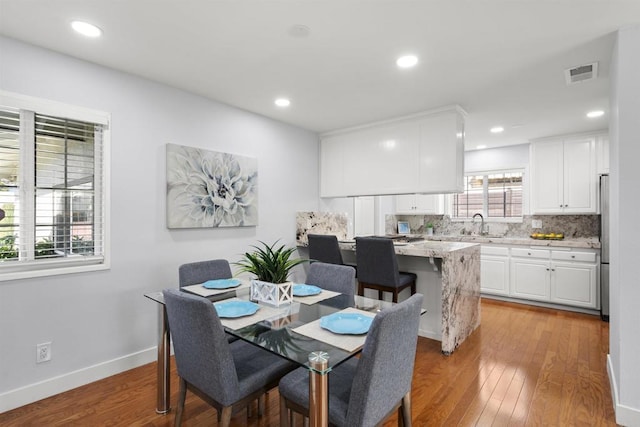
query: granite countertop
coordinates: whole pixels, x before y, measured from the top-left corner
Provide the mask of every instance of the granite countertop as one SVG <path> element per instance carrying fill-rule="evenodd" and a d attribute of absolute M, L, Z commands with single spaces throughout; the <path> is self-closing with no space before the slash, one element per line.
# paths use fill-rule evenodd
<path fill-rule="evenodd" d="M 549 240 L 535 239 L 527 237 L 514 237 L 492 236 L 470 236 L 464 235 L 455 236 L 436 235 L 432 236 L 421 236 L 429 241 L 463 242 L 484 243 L 510 245 L 553 247 L 587 248 L 598 249 L 601 247 L 600 241 L 597 237 L 589 238 L 566 238 L 562 240 Z"/>
<path fill-rule="evenodd" d="M 464 250 L 472 247 L 479 246 L 478 243 L 462 242 L 436 241 L 425 241 L 427 240 L 409 243 L 395 243 L 395 250 L 396 254 L 401 255 L 415 256 L 431 258 L 444 258 L 457 251 Z M 355 251 L 355 241 L 339 241 L 340 250 L 351 250 Z"/>

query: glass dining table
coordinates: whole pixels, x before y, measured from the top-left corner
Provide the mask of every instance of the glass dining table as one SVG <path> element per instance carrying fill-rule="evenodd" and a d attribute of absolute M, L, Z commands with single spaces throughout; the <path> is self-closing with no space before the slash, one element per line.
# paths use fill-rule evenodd
<path fill-rule="evenodd" d="M 361 351 L 366 335 L 336 334 L 320 324 L 325 317 L 340 312 L 353 312 L 372 317 L 383 308 L 390 307 L 394 303 L 358 296 L 351 296 L 323 290 L 320 294 L 307 297 L 294 297 L 293 302 L 276 307 L 260 303 L 258 311 L 254 314 L 236 319 L 221 319 L 226 333 L 260 347 L 309 370 L 310 381 L 309 394 L 309 422 L 312 427 L 328 426 L 328 376 L 331 370 Z M 166 413 L 170 411 L 170 331 L 162 291 L 146 293 L 144 296 L 158 303 L 157 404 L 156 413 Z M 243 301 L 251 301 L 250 287 L 248 281 L 237 288 L 207 296 L 200 290 L 190 286 L 181 289 L 188 293 L 190 287 L 195 293 L 205 296 L 215 304 L 220 304 L 222 300 L 237 299 Z"/>

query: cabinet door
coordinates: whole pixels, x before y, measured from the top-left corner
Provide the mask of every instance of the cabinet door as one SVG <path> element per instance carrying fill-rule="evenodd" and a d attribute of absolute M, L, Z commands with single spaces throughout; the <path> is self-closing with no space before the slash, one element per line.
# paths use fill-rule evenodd
<path fill-rule="evenodd" d="M 548 261 L 540 261 L 525 259 L 511 259 L 510 271 L 512 280 L 511 283 L 511 296 L 528 299 L 537 300 L 549 301 L 550 297 L 550 267 Z"/>
<path fill-rule="evenodd" d="M 595 150 L 595 137 L 581 138 L 583 139 L 565 140 L 564 146 L 564 213 L 596 213 L 597 208 L 596 201 L 596 185 L 595 158 L 593 154 Z"/>
<path fill-rule="evenodd" d="M 531 148 L 531 210 L 533 214 L 548 213 L 562 213 L 564 208 L 563 189 L 563 142 L 559 140 L 558 141 L 540 142 L 532 143 Z"/>
<path fill-rule="evenodd" d="M 396 203 L 396 213 L 414 213 L 416 209 L 416 195 L 410 194 L 405 195 L 398 195 L 395 197 Z"/>
<path fill-rule="evenodd" d="M 443 214 L 441 200 L 443 196 L 434 194 L 430 195 L 419 194 L 415 196 L 416 210 L 421 213 L 432 214 Z"/>
<path fill-rule="evenodd" d="M 508 257 L 488 256 L 481 256 L 481 293 L 503 295 L 509 295 L 509 262 Z"/>
<path fill-rule="evenodd" d="M 597 266 L 594 264 L 572 263 L 560 263 L 552 262 L 551 287 L 552 290 L 551 297 L 552 302 L 576 306 L 592 308 L 597 308 Z"/>
<path fill-rule="evenodd" d="M 601 135 L 597 137 L 596 148 L 596 154 L 597 174 L 608 174 L 610 170 L 610 159 L 609 154 L 610 152 L 608 135 Z"/>

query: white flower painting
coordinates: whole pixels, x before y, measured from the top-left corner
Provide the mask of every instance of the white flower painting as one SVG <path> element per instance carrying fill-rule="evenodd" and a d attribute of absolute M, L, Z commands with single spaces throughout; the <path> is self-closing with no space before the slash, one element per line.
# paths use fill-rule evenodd
<path fill-rule="evenodd" d="M 256 226 L 258 222 L 257 171 L 257 159 L 219 152 L 172 144 L 167 144 L 166 154 L 167 162 L 167 228 L 203 228 Z"/>

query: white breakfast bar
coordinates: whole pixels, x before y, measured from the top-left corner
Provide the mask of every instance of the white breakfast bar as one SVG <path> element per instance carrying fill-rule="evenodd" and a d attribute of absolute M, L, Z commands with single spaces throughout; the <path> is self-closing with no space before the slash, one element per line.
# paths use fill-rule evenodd
<path fill-rule="evenodd" d="M 443 354 L 451 354 L 480 324 L 480 245 L 475 243 L 427 241 L 419 242 L 398 244 L 395 247 L 400 271 L 417 273 L 417 292 L 424 294 L 424 308 L 427 312 L 421 317 L 419 335 L 440 341 Z M 355 263 L 355 241 L 341 241 L 339 245 L 346 263 Z M 408 289 L 399 294 L 401 299 L 408 297 Z M 365 290 L 365 296 L 374 296 L 373 290 Z M 302 252 L 307 250 L 301 245 Z"/>

